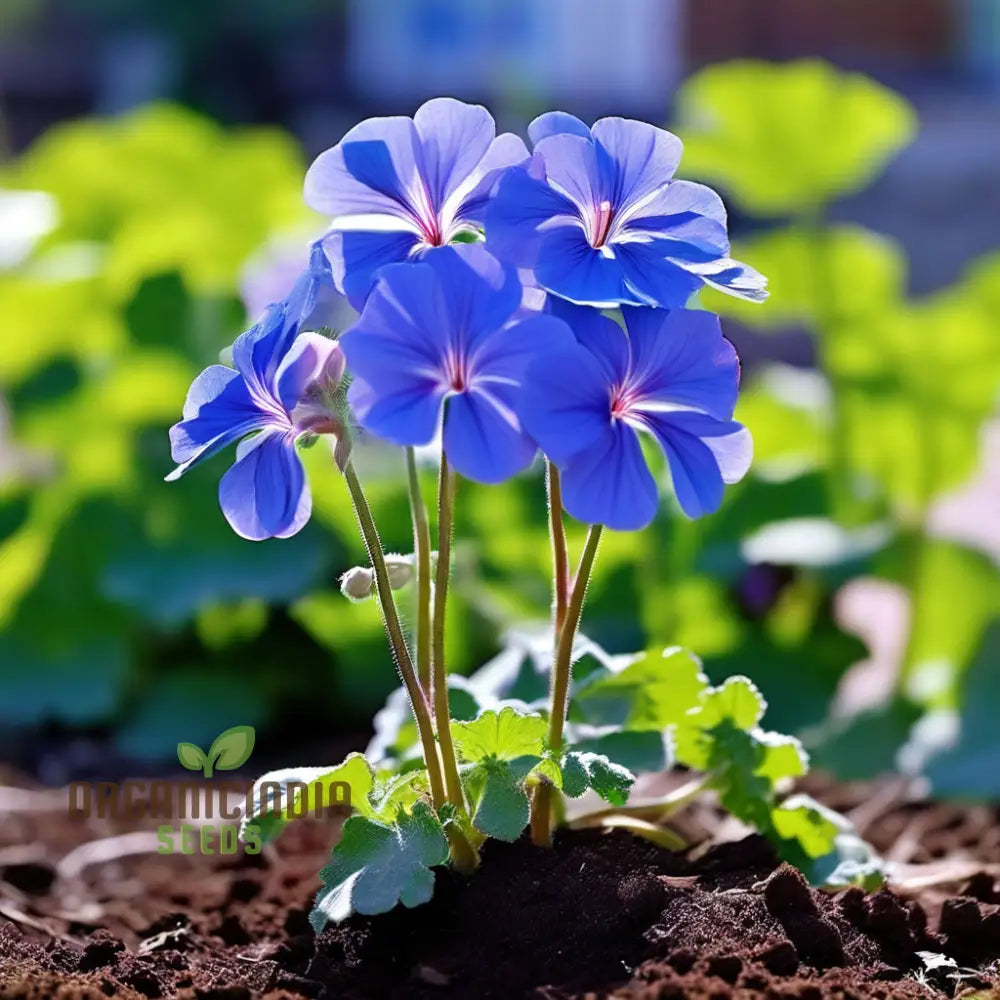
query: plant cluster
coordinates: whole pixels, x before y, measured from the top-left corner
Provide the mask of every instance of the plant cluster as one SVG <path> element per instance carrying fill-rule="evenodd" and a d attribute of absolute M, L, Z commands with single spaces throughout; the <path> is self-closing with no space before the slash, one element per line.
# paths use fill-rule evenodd
<path fill-rule="evenodd" d="M 515 135 L 498 135 L 487 110 L 442 97 L 425 103 L 414 116 L 366 120 L 315 161 L 305 177 L 305 201 L 333 219 L 294 288 L 232 346 L 232 366 L 212 365 L 195 380 L 170 438 L 177 476 L 234 441 L 237 459 L 218 487 L 221 508 L 236 533 L 253 540 L 296 535 L 310 517 L 311 498 L 299 450 L 329 436 L 356 515 L 370 563 L 346 575 L 343 590 L 355 600 L 374 590 L 413 725 L 382 718 L 378 754 L 352 755 L 336 767 L 267 775 L 248 823 L 266 841 L 326 784 L 348 783 L 353 806 L 312 914 L 314 925 L 428 900 L 436 864 L 474 871 L 485 839 L 516 840 L 527 827 L 535 844 L 548 847 L 569 800 L 593 791 L 608 806 L 571 822 L 623 826 L 668 844 L 677 838 L 655 822 L 702 789 L 713 789 L 730 812 L 772 838 L 782 853 L 805 867 L 834 855 L 844 827 L 810 799 L 780 799 L 782 784 L 806 772 L 806 755 L 795 739 L 760 729 L 765 703 L 753 683 L 739 676 L 712 687 L 693 654 L 671 647 L 660 656 L 610 657 L 579 634 L 587 587 L 605 528 L 634 532 L 650 524 L 659 506 L 657 473 L 665 465 L 679 509 L 691 519 L 714 512 L 751 463 L 751 435 L 734 417 L 740 364 L 715 315 L 687 305 L 706 285 L 752 302 L 766 298 L 764 277 L 730 257 L 724 205 L 711 188 L 674 178 L 682 148 L 675 135 L 645 123 L 609 117 L 591 127 L 564 113 L 544 114 L 529 127 L 532 152 Z M 550 690 L 534 704 L 514 697 L 496 677 L 465 685 L 462 710 L 454 707 L 445 644 L 456 494 L 461 479 L 496 485 L 530 466 L 539 451 L 544 455 L 553 571 L 552 623 L 538 653 Z M 417 615 L 411 648 L 396 605 L 391 567 L 353 459 L 370 434 L 403 449 L 415 543 L 403 577 L 415 576 Z M 658 770 L 676 762 L 699 775 L 667 800 L 628 803 L 636 769 Z M 440 443 L 435 554 L 414 449 Z M 337 337 L 327 328 L 326 307 L 334 288 L 358 310 L 358 320 Z M 575 572 L 571 573 L 564 516 L 589 525 Z M 265 783 L 287 790 L 278 802 L 263 795 Z"/>
<path fill-rule="evenodd" d="M 1000 385 L 994 318 L 1000 298 L 1000 256 L 983 256 L 958 275 L 966 245 L 990 245 L 977 188 L 935 162 L 941 178 L 907 183 L 929 144 L 908 153 L 888 182 L 879 175 L 918 132 L 917 116 L 904 98 L 869 79 L 811 60 L 791 63 L 733 62 L 710 66 L 685 80 L 676 96 L 670 126 L 685 142 L 682 172 L 717 185 L 744 222 L 731 255 L 766 272 L 772 296 L 760 304 L 707 288 L 697 295 L 736 341 L 751 335 L 756 359 L 743 372 L 735 419 L 754 430 L 754 464 L 711 518 L 676 518 L 671 500 L 642 532 L 605 532 L 587 600 L 587 632 L 611 650 L 654 649 L 675 643 L 697 650 L 712 683 L 745 673 L 767 696 L 769 726 L 801 737 L 815 765 L 850 780 L 901 768 L 929 779 L 936 796 L 997 797 L 991 694 L 996 682 L 1000 580 L 990 478 L 974 476 L 979 456 L 997 448 L 988 428 Z M 0 724 L 16 732 L 50 723 L 96 733 L 126 759 L 166 761 L 182 734 L 206 748 L 217 732 L 240 721 L 276 737 L 287 720 L 357 729 L 381 705 L 392 687 L 393 672 L 370 669 L 384 642 L 376 600 L 345 604 L 332 581 L 363 558 L 343 478 L 324 447 L 299 450 L 312 497 L 311 521 L 290 540 L 253 546 L 224 529 L 211 472 L 161 488 L 178 402 L 196 374 L 273 300 L 283 299 L 305 267 L 317 217 L 301 201 L 303 162 L 293 138 L 274 128 L 225 128 L 181 107 L 153 104 L 123 115 L 61 122 L 0 167 L 0 326 L 9 331 L 0 360 Z M 446 651 L 450 670 L 465 675 L 498 653 L 497 667 L 522 655 L 510 623 L 538 621 L 551 583 L 547 518 L 536 467 L 497 486 L 464 480 L 456 520 Z M 365 446 L 357 461 L 379 525 L 394 587 L 414 573 L 407 487 L 385 448 Z M 963 240 L 914 243 L 913 278 L 902 246 L 874 229 L 897 231 L 901 214 L 936 213 L 945 205 Z M 873 661 L 886 686 L 857 685 L 859 661 Z M 396 594 L 402 620 L 414 628 L 414 587 Z M 534 701 L 545 677 L 525 673 L 516 695 Z M 372 592 L 372 567 L 364 565 L 349 589 L 362 597 Z M 587 529 L 570 517 L 567 543 L 578 552 Z M 908 290 L 954 275 L 952 283 L 928 296 Z M 420 461 L 417 474 L 430 497 L 432 464 Z M 656 479 L 664 459 L 657 448 L 646 453 Z"/>

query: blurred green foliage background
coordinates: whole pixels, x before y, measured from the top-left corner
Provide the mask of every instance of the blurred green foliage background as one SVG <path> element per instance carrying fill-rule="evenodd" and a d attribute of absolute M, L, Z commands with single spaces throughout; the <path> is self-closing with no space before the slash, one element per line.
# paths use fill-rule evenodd
<path fill-rule="evenodd" d="M 216 488 L 225 457 L 171 485 L 167 427 L 177 419 L 188 384 L 250 321 L 238 293 L 254 260 L 261 269 L 321 230 L 301 205 L 304 153 L 276 127 L 225 128 L 182 107 L 157 103 L 121 117 L 84 119 L 57 126 L 0 168 L 0 212 L 37 237 L 0 255 L 0 728 L 10 749 L 32 733 L 87 734 L 108 758 L 156 763 L 182 738 L 201 744 L 230 724 L 255 724 L 262 742 L 361 734 L 395 682 L 374 604 L 350 604 L 340 596 L 336 577 L 363 557 L 347 499 L 326 448 L 308 451 L 315 518 L 295 539 L 252 544 L 233 535 L 217 507 Z M 744 672 L 769 699 L 768 726 L 803 735 L 817 763 L 849 778 L 901 767 L 928 775 L 941 794 L 1000 797 L 1000 750 L 983 699 L 1000 681 L 1000 579 L 996 559 L 972 532 L 937 530 L 939 503 L 973 481 L 1000 389 L 1000 254 L 977 261 L 957 284 L 922 299 L 908 297 L 907 259 L 894 241 L 858 225 L 830 222 L 829 206 L 869 185 L 920 127 L 906 100 L 866 77 L 813 60 L 780 65 L 743 61 L 713 65 L 685 81 L 669 125 L 685 140 L 684 176 L 715 184 L 745 224 L 733 254 L 769 275 L 772 298 L 761 308 L 709 292 L 700 304 L 720 313 L 736 345 L 794 331 L 810 336 L 810 365 L 748 364 L 738 416 L 755 434 L 756 464 L 716 516 L 689 523 L 668 503 L 649 532 L 606 537 L 583 629 L 613 652 L 680 644 L 701 654 L 713 679 Z M 546 618 L 550 584 L 543 483 L 538 469 L 500 488 L 461 484 L 450 641 L 452 666 L 468 673 L 502 649 L 507 628 Z M 400 456 L 372 444 L 357 458 L 389 550 L 410 551 L 410 526 Z M 996 534 L 1000 499 L 993 493 L 964 519 Z M 844 610 L 849 594 L 869 627 Z"/>

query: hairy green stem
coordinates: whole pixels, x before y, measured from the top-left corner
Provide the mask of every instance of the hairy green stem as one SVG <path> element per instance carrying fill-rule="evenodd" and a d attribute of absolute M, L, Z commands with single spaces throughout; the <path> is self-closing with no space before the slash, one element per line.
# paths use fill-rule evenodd
<path fill-rule="evenodd" d="M 414 448 L 409 446 L 405 449 L 416 561 L 416 583 L 418 608 L 416 634 L 416 654 L 418 678 L 426 697 L 430 698 L 432 690 L 431 657 L 432 632 L 431 627 L 431 558 L 430 531 L 427 509 L 421 492 Z"/>
<path fill-rule="evenodd" d="M 590 525 L 577 572 L 570 592 L 564 621 L 558 635 L 551 680 L 548 742 L 552 752 L 558 755 L 562 747 L 563 734 L 568 708 L 569 691 L 572 671 L 572 650 L 582 614 L 585 597 L 603 529 L 601 524 Z M 552 786 L 542 783 L 537 789 L 532 801 L 531 828 L 532 839 L 538 846 L 550 846 L 551 840 Z"/>
<path fill-rule="evenodd" d="M 569 593 L 569 575 L 568 558 L 564 525 L 560 474 L 558 468 L 549 460 L 546 467 L 546 477 L 549 513 L 549 525 L 552 551 L 554 578 L 554 632 L 557 637 L 565 617 Z"/>
<path fill-rule="evenodd" d="M 440 808 L 446 800 L 430 711 L 409 653 L 391 589 L 383 548 L 370 507 L 352 463 L 348 461 L 345 465 L 343 472 L 375 578 L 376 591 L 396 668 L 407 692 L 416 722 L 426 765 L 432 798 L 435 808 Z"/>
<path fill-rule="evenodd" d="M 465 810 L 465 803 L 450 726 L 450 712 L 445 653 L 446 618 L 456 479 L 442 450 L 438 491 L 438 559 L 436 573 L 434 601 L 432 655 L 433 701 L 448 800 L 459 809 Z"/>

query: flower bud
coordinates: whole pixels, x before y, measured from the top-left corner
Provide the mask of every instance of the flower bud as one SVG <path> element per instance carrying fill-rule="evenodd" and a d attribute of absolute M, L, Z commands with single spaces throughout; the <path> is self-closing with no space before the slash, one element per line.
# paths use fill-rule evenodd
<path fill-rule="evenodd" d="M 374 575 L 372 569 L 365 567 L 354 567 L 343 574 L 340 579 L 340 587 L 342 594 L 352 601 L 359 602 L 366 600 L 372 595 L 374 587 Z"/>
<path fill-rule="evenodd" d="M 337 391 L 344 377 L 346 366 L 346 358 L 339 344 L 335 343 L 317 380 L 324 392 Z"/>
<path fill-rule="evenodd" d="M 413 555 L 403 555 L 395 553 L 386 554 L 386 564 L 391 590 L 399 590 L 405 587 L 412 579 L 414 574 Z"/>

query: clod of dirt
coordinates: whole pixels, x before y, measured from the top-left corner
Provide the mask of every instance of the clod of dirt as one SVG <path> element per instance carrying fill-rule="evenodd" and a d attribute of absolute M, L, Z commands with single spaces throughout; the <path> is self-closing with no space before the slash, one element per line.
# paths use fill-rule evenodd
<path fill-rule="evenodd" d="M 79 971 L 88 972 L 111 966 L 115 963 L 120 953 L 125 952 L 125 943 L 104 929 L 100 929 L 90 936 L 89 942 L 84 948 L 78 964 Z"/>
<path fill-rule="evenodd" d="M 783 863 L 768 880 L 764 888 L 764 897 L 769 912 L 779 921 L 803 962 L 821 970 L 844 964 L 846 958 L 843 941 L 837 927 L 829 920 L 820 915 L 819 909 L 801 872 Z"/>
<path fill-rule="evenodd" d="M 946 900 L 941 911 L 940 929 L 947 953 L 958 960 L 959 964 L 974 968 L 996 959 L 1000 951 L 1000 906 L 980 903 L 969 896 Z"/>

